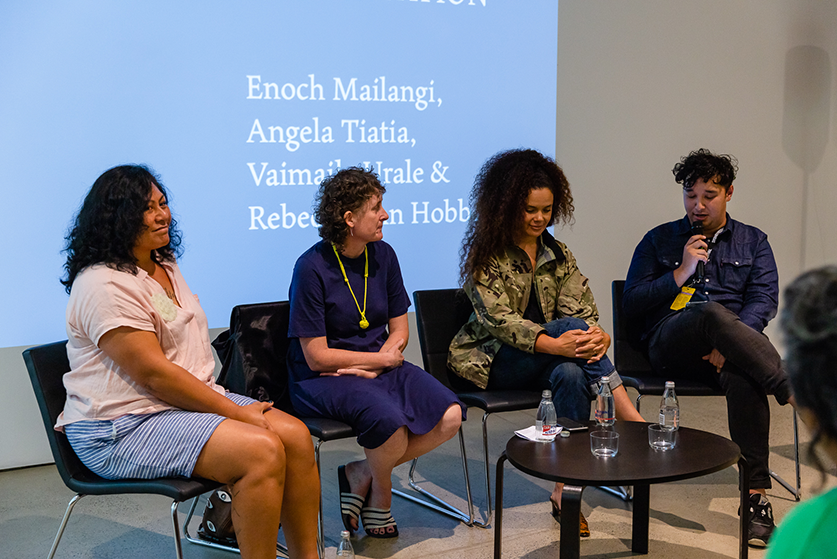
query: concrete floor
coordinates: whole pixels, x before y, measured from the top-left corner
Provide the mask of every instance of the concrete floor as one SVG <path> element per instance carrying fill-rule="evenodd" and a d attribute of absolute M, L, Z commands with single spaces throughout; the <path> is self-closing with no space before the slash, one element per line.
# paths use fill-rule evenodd
<path fill-rule="evenodd" d="M 702 478 L 651 486 L 650 558 L 704 558 L 737 557 L 737 473 L 734 467 Z M 56 555 L 61 558 L 126 559 L 174 557 L 168 498 L 152 496 L 100 497 L 86 497 L 77 505 Z M 53 465 L 0 472 L 0 557 L 18 559 L 45 558 L 72 492 L 63 485 Z M 473 528 L 394 496 L 393 511 L 401 536 L 391 541 L 358 536 L 353 539 L 356 556 L 365 558 L 450 557 L 477 559 L 493 557 L 493 529 Z M 534 559 L 557 557 L 560 529 L 549 513 L 550 483 L 529 477 L 506 464 L 503 557 Z M 630 504 L 598 489 L 586 488 L 581 509 L 589 520 L 592 536 L 581 541 L 582 557 L 630 557 Z M 362 455 L 353 440 L 324 443 L 322 456 L 326 543 L 326 557 L 333 557 L 342 527 L 339 514 L 336 467 Z M 456 438 L 421 459 L 418 472 L 424 486 L 449 497 L 454 504 L 464 505 L 464 488 Z M 719 397 L 681 398 L 682 424 L 727 436 L 725 401 Z M 771 467 L 789 481 L 793 479 L 792 411 L 772 404 Z M 464 425 L 473 491 L 481 508 L 485 504 L 481 454 L 480 410 L 473 409 Z M 489 429 L 493 492 L 493 466 L 514 429 L 533 424 L 533 411 L 490 416 Z M 806 457 L 808 434 L 801 425 L 803 499 L 813 495 L 821 479 Z M 776 484 L 768 493 L 779 522 L 795 503 L 789 493 Z M 235 555 L 184 543 L 184 558 L 226 559 Z M 657 398 L 647 397 L 643 415 L 650 421 L 656 414 Z M 409 467 L 401 466 L 394 473 L 394 485 L 405 484 Z M 764 551 L 751 549 L 750 557 L 763 558 Z M 834 484 L 835 471 L 828 474 L 828 485 Z"/>

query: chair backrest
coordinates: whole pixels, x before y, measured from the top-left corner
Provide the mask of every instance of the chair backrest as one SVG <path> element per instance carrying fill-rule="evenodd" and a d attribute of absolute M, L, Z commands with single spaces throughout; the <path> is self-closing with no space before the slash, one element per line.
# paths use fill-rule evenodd
<path fill-rule="evenodd" d="M 646 375 L 651 374 L 652 368 L 645 356 L 637 346 L 639 325 L 633 323 L 625 315 L 622 309 L 623 292 L 625 280 L 613 280 L 612 285 L 613 344 L 614 348 L 614 365 L 620 374 L 631 376 L 636 375 Z"/>
<path fill-rule="evenodd" d="M 272 400 L 275 407 L 289 413 L 293 413 L 288 387 L 287 354 L 289 343 L 288 335 L 290 305 L 288 301 L 238 305 L 232 309 L 230 322 L 230 329 L 220 334 L 213 343 L 223 367 L 217 381 L 231 391 L 262 401 Z"/>
<path fill-rule="evenodd" d="M 63 384 L 63 375 L 71 370 L 66 351 L 67 340 L 29 348 L 22 353 L 41 413 L 50 447 L 58 470 L 65 483 L 81 474 L 85 476 L 94 476 L 80 461 L 70 445 L 65 433 L 54 430 L 54 426 L 65 405 L 66 397 L 66 390 Z"/>
<path fill-rule="evenodd" d="M 473 313 L 473 307 L 465 292 L 461 289 L 446 289 L 415 291 L 413 295 L 416 311 L 417 328 L 424 369 L 450 388 L 451 382 L 447 366 L 447 359 L 449 347 L 452 340 Z"/>

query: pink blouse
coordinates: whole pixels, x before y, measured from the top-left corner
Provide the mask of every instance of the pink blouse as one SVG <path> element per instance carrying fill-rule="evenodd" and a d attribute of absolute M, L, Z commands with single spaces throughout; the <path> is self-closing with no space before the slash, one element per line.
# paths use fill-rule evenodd
<path fill-rule="evenodd" d="M 136 275 L 101 265 L 94 265 L 83 270 L 74 280 L 66 313 L 68 342 L 67 350 L 71 371 L 62 378 L 68 394 L 64 410 L 57 420 L 56 429 L 73 422 L 90 419 L 109 420 L 128 414 L 147 414 L 176 408 L 154 397 L 131 379 L 129 375 L 99 349 L 98 342 L 105 333 L 119 327 L 128 327 L 155 333 L 165 356 L 173 363 L 185 369 L 219 393 L 224 395 L 225 389 L 214 382 L 214 360 L 209 340 L 207 319 L 195 295 L 191 293 L 177 265 L 164 264 L 181 307 L 174 305 L 166 295 L 161 285 L 140 268 Z"/>

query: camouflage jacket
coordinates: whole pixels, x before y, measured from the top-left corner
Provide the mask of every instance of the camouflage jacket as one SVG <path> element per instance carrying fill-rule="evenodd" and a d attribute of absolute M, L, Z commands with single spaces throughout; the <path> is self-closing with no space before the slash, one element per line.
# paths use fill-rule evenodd
<path fill-rule="evenodd" d="M 463 287 L 472 303 L 475 311 L 451 342 L 447 364 L 453 372 L 484 389 L 487 385 L 492 360 L 503 344 L 534 354 L 535 340 L 544 329 L 542 325 L 522 318 L 527 306 L 533 281 L 530 259 L 524 250 L 512 245 L 502 254 L 490 261 L 486 270 L 469 278 Z M 586 277 L 580 273 L 575 258 L 564 244 L 555 240 L 549 232 L 544 232 L 539 242 L 534 279 L 537 286 L 537 298 L 547 322 L 566 316 L 580 318 L 592 326 L 597 325 L 598 311 Z"/>

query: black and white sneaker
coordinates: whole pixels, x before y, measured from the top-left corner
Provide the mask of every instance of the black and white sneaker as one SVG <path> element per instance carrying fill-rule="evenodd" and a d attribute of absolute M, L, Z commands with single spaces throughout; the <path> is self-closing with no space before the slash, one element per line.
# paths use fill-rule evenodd
<path fill-rule="evenodd" d="M 766 547 L 773 532 L 775 527 L 771 503 L 760 493 L 752 493 L 750 497 L 748 529 L 748 542 L 750 546 L 762 548 Z"/>

